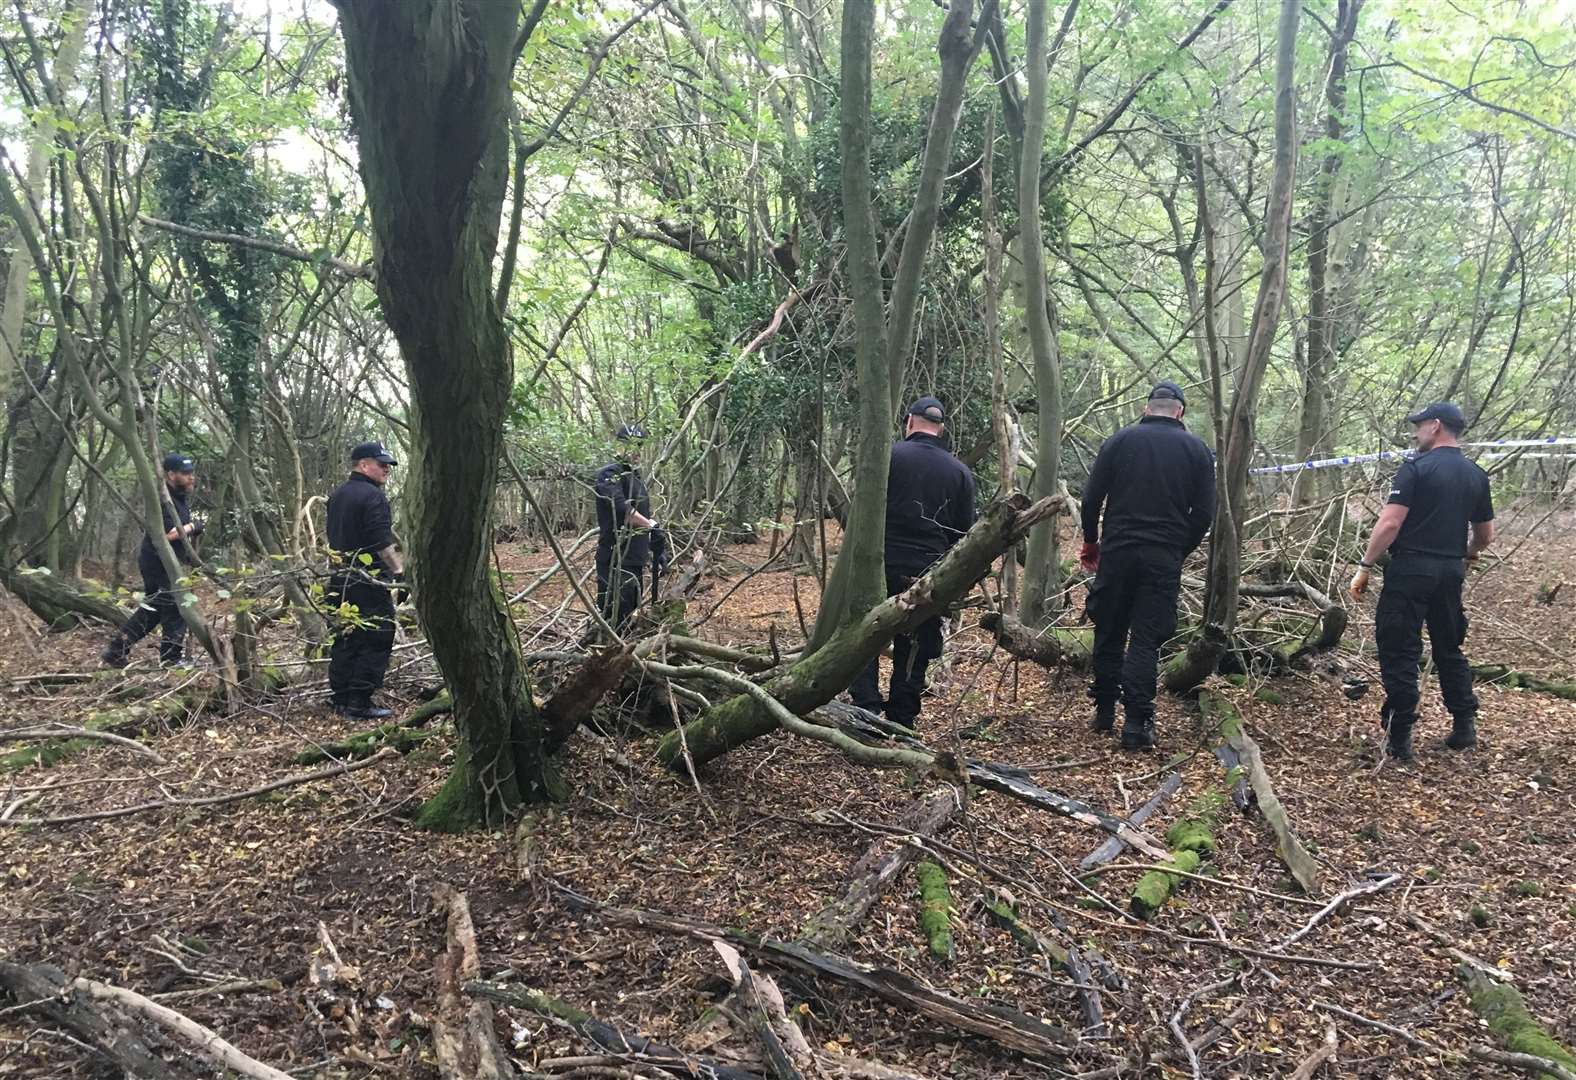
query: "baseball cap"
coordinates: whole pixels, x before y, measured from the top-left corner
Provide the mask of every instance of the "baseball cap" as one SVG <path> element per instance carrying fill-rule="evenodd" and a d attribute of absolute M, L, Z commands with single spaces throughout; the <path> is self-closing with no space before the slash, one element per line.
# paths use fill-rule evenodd
<path fill-rule="evenodd" d="M 1185 406 L 1186 402 L 1183 390 L 1177 383 L 1164 379 L 1153 387 L 1148 396 L 1148 400 L 1163 399 L 1175 399 Z"/>
<path fill-rule="evenodd" d="M 639 425 L 634 423 L 625 423 L 619 425 L 615 433 L 615 439 L 622 441 L 637 441 L 645 439 L 647 435 L 646 431 Z"/>
<path fill-rule="evenodd" d="M 932 396 L 922 396 L 914 401 L 907 409 L 907 415 L 917 416 L 936 423 L 941 423 L 945 421 L 946 415 L 943 405 L 938 399 Z"/>
<path fill-rule="evenodd" d="M 351 463 L 368 458 L 373 458 L 383 464 L 392 466 L 397 465 L 397 461 L 381 442 L 371 441 L 360 443 L 353 447 L 350 453 L 350 459 Z"/>
<path fill-rule="evenodd" d="M 177 452 L 170 452 L 163 458 L 163 468 L 165 472 L 193 473 L 195 469 L 195 462 L 191 456 Z"/>
<path fill-rule="evenodd" d="M 1436 419 L 1442 421 L 1446 426 L 1454 431 L 1462 431 L 1466 426 L 1464 415 L 1457 405 L 1447 402 L 1437 402 L 1405 417 L 1408 424 L 1417 424 Z"/>

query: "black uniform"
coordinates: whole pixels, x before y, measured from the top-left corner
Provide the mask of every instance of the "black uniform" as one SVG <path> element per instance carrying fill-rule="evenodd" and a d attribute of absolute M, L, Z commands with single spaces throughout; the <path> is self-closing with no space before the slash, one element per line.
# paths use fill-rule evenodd
<path fill-rule="evenodd" d="M 1213 520 L 1216 499 L 1213 457 L 1206 445 L 1177 419 L 1146 414 L 1138 424 L 1121 429 L 1101 446 L 1083 491 L 1082 526 L 1085 541 L 1100 544 L 1098 571 L 1088 591 L 1087 610 L 1095 625 L 1092 696 L 1099 716 L 1110 717 L 1121 699 L 1130 729 L 1148 731 L 1152 722 L 1159 647 L 1174 633 L 1182 562 L 1199 545 Z"/>
<path fill-rule="evenodd" d="M 942 438 L 918 431 L 892 446 L 888 483 L 885 534 L 885 568 L 887 596 L 904 591 L 968 531 L 975 521 L 975 480 L 969 468 L 948 451 Z M 943 654 L 942 618 L 938 615 L 893 640 L 893 668 L 888 698 L 884 703 L 880 695 L 879 659 L 873 661 L 855 679 L 849 690 L 855 705 L 877 712 L 884 708 L 890 720 L 913 728 L 919 714 L 927 664 Z"/>
<path fill-rule="evenodd" d="M 661 530 L 636 529 L 626 523 L 631 509 L 648 518 L 652 516 L 649 494 L 640 473 L 628 462 L 615 461 L 598 470 L 594 483 L 599 534 L 595 563 L 597 578 L 597 603 L 604 617 L 616 630 L 622 631 L 640 604 L 644 571 L 648 561 L 654 558 L 657 568 L 665 567 L 668 557 L 667 538 Z"/>
<path fill-rule="evenodd" d="M 333 705 L 352 708 L 369 706 L 372 693 L 382 687 L 395 637 L 395 607 L 390 585 L 396 578 L 377 553 L 394 544 L 391 508 L 381 487 L 361 473 L 354 473 L 328 496 L 327 528 L 332 560 L 329 595 L 336 607 L 343 602 L 354 606 L 363 625 L 342 627 L 335 635 L 330 654 L 329 677 Z"/>
<path fill-rule="evenodd" d="M 1488 476 L 1455 446 L 1435 448 L 1403 463 L 1394 479 L 1388 502 L 1408 507 L 1408 513 L 1390 549 L 1391 557 L 1376 610 L 1375 634 L 1385 698 L 1382 712 L 1397 737 L 1409 733 L 1419 705 L 1418 684 L 1422 654 L 1421 631 L 1426 622 L 1443 700 L 1452 717 L 1461 722 L 1474 716 L 1478 706 L 1469 664 L 1461 649 L 1468 627 L 1461 600 L 1470 523 L 1485 523 L 1494 517 Z"/>
<path fill-rule="evenodd" d="M 105 653 L 105 660 L 123 665 L 131 647 L 156 627 L 161 627 L 160 663 L 166 666 L 177 664 L 183 659 L 186 628 L 164 567 L 158 556 L 151 537 L 144 536 L 138 555 L 138 566 L 143 580 L 144 598 L 120 632 L 113 638 Z M 170 504 L 161 504 L 164 532 L 192 522 L 187 491 L 167 487 Z M 195 556 L 183 532 L 170 543 L 178 559 L 188 565 L 195 563 Z"/>

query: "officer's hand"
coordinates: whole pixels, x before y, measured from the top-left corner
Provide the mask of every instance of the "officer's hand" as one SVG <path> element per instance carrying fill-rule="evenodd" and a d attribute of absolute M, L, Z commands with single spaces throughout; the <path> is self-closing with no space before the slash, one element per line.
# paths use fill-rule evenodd
<path fill-rule="evenodd" d="M 1081 545 L 1078 558 L 1080 568 L 1086 572 L 1094 574 L 1098 569 L 1100 550 L 1098 542 L 1086 542 Z"/>
<path fill-rule="evenodd" d="M 404 571 L 394 574 L 395 587 L 393 591 L 393 598 L 396 606 L 404 604 L 409 599 L 410 591 Z"/>
<path fill-rule="evenodd" d="M 194 518 L 187 524 L 187 534 L 191 537 L 197 537 L 202 535 L 205 529 L 205 521 L 201 518 Z"/>
<path fill-rule="evenodd" d="M 1355 599 L 1361 599 L 1366 592 L 1370 579 L 1370 567 L 1359 566 L 1351 581 L 1348 592 Z"/>

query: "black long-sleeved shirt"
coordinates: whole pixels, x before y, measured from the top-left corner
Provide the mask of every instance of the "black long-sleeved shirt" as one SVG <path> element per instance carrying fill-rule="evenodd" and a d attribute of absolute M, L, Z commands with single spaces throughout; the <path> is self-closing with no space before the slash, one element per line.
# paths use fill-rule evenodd
<path fill-rule="evenodd" d="M 381 487 L 362 473 L 352 473 L 349 478 L 330 494 L 327 507 L 327 528 L 329 544 L 335 553 L 336 559 L 346 565 L 358 565 L 370 571 L 390 572 L 378 554 L 396 542 L 392 528 L 392 512 L 388 500 Z M 361 555 L 371 555 L 370 565 L 362 559 Z"/>
<path fill-rule="evenodd" d="M 161 503 L 164 531 L 167 535 L 170 529 L 190 523 L 192 518 L 187 491 L 167 488 L 170 504 Z M 163 580 L 166 576 L 163 566 L 159 559 L 151 537 L 145 535 L 139 548 L 138 556 L 139 570 L 146 578 Z M 196 563 L 195 555 L 183 533 L 170 543 L 178 560 L 189 565 Z"/>
<path fill-rule="evenodd" d="M 632 465 L 621 461 L 614 461 L 600 469 L 595 477 L 596 508 L 599 530 L 598 545 L 603 554 L 610 553 L 617 547 L 620 551 L 619 561 L 626 569 L 645 565 L 651 553 L 652 535 L 650 531 L 626 528 L 628 514 L 633 509 L 648 518 L 652 516 L 650 498 L 642 477 Z"/>
<path fill-rule="evenodd" d="M 892 446 L 888 480 L 885 544 L 885 560 L 887 571 L 915 576 L 923 572 L 972 528 L 976 515 L 975 482 L 972 472 L 946 448 L 940 437 L 917 432 Z"/>
<path fill-rule="evenodd" d="M 1086 542 L 1099 541 L 1103 551 L 1132 546 L 1152 545 L 1173 549 L 1185 555 L 1196 549 L 1211 525 L 1217 507 L 1213 457 L 1203 440 L 1188 432 L 1180 420 L 1158 416 L 1144 416 L 1139 423 L 1122 429 L 1105 441 L 1095 459 L 1083 492 L 1082 527 Z"/>

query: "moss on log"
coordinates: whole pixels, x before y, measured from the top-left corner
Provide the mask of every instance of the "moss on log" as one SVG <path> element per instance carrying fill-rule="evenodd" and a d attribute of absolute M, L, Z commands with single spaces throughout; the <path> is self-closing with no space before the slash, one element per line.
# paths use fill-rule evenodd
<path fill-rule="evenodd" d="M 1216 849 L 1215 830 L 1221 811 L 1228 801 L 1220 792 L 1210 789 L 1200 794 L 1181 817 L 1168 828 L 1165 838 L 1171 849 L 1169 865 L 1185 873 L 1196 873 L 1203 860 Z M 1164 905 L 1184 879 L 1163 869 L 1154 869 L 1145 873 L 1134 888 L 1130 900 L 1131 911 L 1141 918 L 1147 918 Z"/>
<path fill-rule="evenodd" d="M 1472 1008 L 1487 1024 L 1498 1040 L 1511 1052 L 1531 1055 L 1551 1061 L 1570 1069 L 1576 1069 L 1576 1055 L 1556 1041 L 1530 1013 L 1519 991 L 1513 986 L 1496 982 L 1464 962 L 1456 968 L 1458 976 L 1468 988 Z"/>
<path fill-rule="evenodd" d="M 954 910 L 954 903 L 946 873 L 940 865 L 930 860 L 923 860 L 916 865 L 915 870 L 921 904 L 919 916 L 920 927 L 926 938 L 930 952 L 938 958 L 949 962 L 953 959 L 955 949 L 951 921 Z"/>
<path fill-rule="evenodd" d="M 1501 664 L 1482 664 L 1471 667 L 1474 680 L 1511 688 L 1524 689 L 1547 694 L 1569 700 L 1576 700 L 1576 682 L 1561 681 L 1516 670 Z"/>
<path fill-rule="evenodd" d="M 1049 668 L 1068 667 L 1078 670 L 1086 670 L 1090 667 L 1093 645 L 1093 631 L 1088 629 L 1072 629 L 1053 627 L 1037 632 L 1016 619 L 999 612 L 989 612 L 982 616 L 979 625 L 993 636 L 998 646 L 1014 657 L 1035 662 Z"/>
<path fill-rule="evenodd" d="M 1164 870 L 1157 869 L 1146 872 L 1140 879 L 1131 895 L 1130 906 L 1133 913 L 1139 917 L 1147 919 L 1165 903 L 1183 879 Z M 1198 852 L 1191 850 L 1181 850 L 1174 853 L 1169 865 L 1185 873 L 1197 873 L 1202 860 Z"/>

